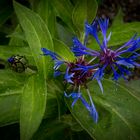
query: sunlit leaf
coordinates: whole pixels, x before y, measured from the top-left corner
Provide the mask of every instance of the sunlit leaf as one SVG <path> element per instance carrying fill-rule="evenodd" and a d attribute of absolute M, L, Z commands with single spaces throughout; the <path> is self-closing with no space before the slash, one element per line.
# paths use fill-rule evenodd
<path fill-rule="evenodd" d="M 55 14 L 54 7 L 50 1 L 48 0 L 43 0 L 39 1 L 33 1 L 32 4 L 33 10 L 36 11 L 45 22 L 52 36 L 55 36 L 56 34 L 56 19 Z"/>
<path fill-rule="evenodd" d="M 66 61 L 73 61 L 75 58 L 73 53 L 72 52 L 69 47 L 59 40 L 55 39 L 54 40 L 54 51 L 58 54 Z"/>
<path fill-rule="evenodd" d="M 46 47 L 46 48 L 51 50 L 53 49 L 53 45 L 51 36 L 46 25 L 42 19 L 41 20 L 40 16 L 35 13 L 27 8 L 15 2 L 14 3 L 14 7 L 20 23 L 22 27 L 24 32 L 31 51 L 37 67 L 38 69 L 39 74 L 33 76 L 29 78 L 29 79 L 25 86 L 24 91 L 22 95 L 21 101 L 20 120 L 20 128 L 21 140 L 29 140 L 38 128 L 40 124 L 44 114 L 46 106 L 47 89 L 46 84 L 46 80 L 45 80 L 49 67 L 45 67 L 50 65 L 49 64 L 49 59 L 45 59 L 45 57 L 43 57 L 39 54 L 42 54 L 41 49 Z"/>
<path fill-rule="evenodd" d="M 42 54 L 41 49 L 42 48 L 47 48 L 51 50 L 53 49 L 53 46 L 51 37 L 47 27 L 43 20 L 40 17 L 40 16 L 35 13 L 27 8 L 15 2 L 14 3 L 15 10 L 21 25 L 25 33 L 26 39 L 27 40 L 31 50 L 31 52 L 34 58 L 36 64 L 39 71 L 44 71 L 44 68 L 43 68 L 45 64 L 44 59 L 44 57 L 41 57 L 40 54 Z M 48 64 L 47 62 L 46 65 Z"/>
<path fill-rule="evenodd" d="M 85 21 L 88 21 L 89 23 L 93 23 L 92 22 L 96 16 L 98 6 L 96 0 L 78 0 L 76 5 L 73 11 L 73 22 L 79 30 L 83 32 L 84 30 L 84 25 Z"/>
<path fill-rule="evenodd" d="M 55 1 L 57 0 L 52 0 L 51 2 L 53 7 L 56 12 L 56 16 L 59 16 L 65 23 L 66 24 L 68 25 L 69 29 L 71 29 L 72 32 L 75 32 L 74 27 L 72 21 L 72 14 L 73 6 L 70 1 L 71 0 L 59 0 Z"/>

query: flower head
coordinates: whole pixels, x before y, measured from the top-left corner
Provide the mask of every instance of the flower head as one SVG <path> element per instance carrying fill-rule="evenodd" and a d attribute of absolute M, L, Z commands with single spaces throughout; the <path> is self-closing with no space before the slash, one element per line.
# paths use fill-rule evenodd
<path fill-rule="evenodd" d="M 72 109 L 73 107 L 77 101 L 79 99 L 89 112 L 95 122 L 97 122 L 98 118 L 98 114 L 92 100 L 90 95 L 89 94 L 90 100 L 90 104 L 84 99 L 80 90 L 80 87 L 83 86 L 87 88 L 86 83 L 87 85 L 88 80 L 92 78 L 93 73 L 97 70 L 93 68 L 97 67 L 94 65 L 90 65 L 90 64 L 87 60 L 80 56 L 80 57 L 78 56 L 75 61 L 71 62 L 68 62 L 62 59 L 59 55 L 44 48 L 42 48 L 44 55 L 50 56 L 54 62 L 54 75 L 55 77 L 60 75 L 63 74 L 59 69 L 62 64 L 64 64 L 66 66 L 66 70 L 64 74 L 64 80 L 71 85 L 72 85 L 73 89 L 72 94 L 71 92 L 68 96 L 65 91 L 65 97 L 69 98 L 72 97 L 73 101 L 72 106 L 71 104 Z M 77 43 L 79 42 L 80 44 L 79 40 Z M 77 91 L 77 92 L 75 91 L 76 89 Z"/>
<path fill-rule="evenodd" d="M 73 87 L 73 91 L 68 95 L 64 92 L 65 97 L 70 98 L 70 96 L 73 100 L 71 107 L 73 108 L 75 104 L 79 99 L 89 112 L 95 122 L 99 121 L 98 120 L 98 114 L 95 107 L 91 97 L 91 95 L 87 85 L 87 82 L 91 80 L 97 80 L 98 83 L 103 94 L 103 87 L 101 81 L 106 71 L 106 70 L 110 69 L 113 73 L 113 78 L 114 80 L 118 80 L 118 78 L 123 77 L 125 80 L 125 75 L 127 75 L 131 74 L 130 69 L 135 67 L 140 66 L 136 61 L 137 59 L 140 55 L 136 52 L 140 47 L 140 38 L 136 38 L 136 34 L 127 42 L 122 46 L 115 50 L 113 50 L 107 46 L 109 39 L 110 41 L 111 33 L 107 36 L 107 30 L 109 22 L 108 18 L 104 20 L 103 19 L 99 19 L 94 21 L 93 22 L 92 24 L 85 23 L 85 38 L 83 43 L 81 43 L 75 36 L 73 39 L 73 46 L 71 47 L 71 51 L 75 54 L 76 58 L 75 61 L 71 62 L 66 61 L 59 56 L 59 55 L 44 48 L 42 48 L 44 55 L 48 55 L 51 57 L 55 64 L 54 66 L 55 76 L 60 76 L 58 75 L 64 74 L 64 78 L 65 82 L 69 84 Z M 86 47 L 87 42 L 88 38 L 89 35 L 93 36 L 97 42 L 100 48 L 100 50 L 99 51 L 90 49 L 91 48 Z M 87 102 L 82 95 L 81 88 L 82 87 L 86 88 L 87 94 L 89 98 L 90 103 Z M 98 27 L 99 24 L 103 38 L 102 42 L 99 40 L 97 27 Z M 65 72 L 61 72 L 59 68 L 63 63 L 66 67 L 66 68 Z M 92 57 L 91 60 L 87 59 L 86 55 Z M 124 56 L 125 53 L 129 53 L 129 56 L 125 57 Z"/>
<path fill-rule="evenodd" d="M 100 80 L 102 79 L 106 69 L 110 68 L 114 74 L 113 79 L 116 80 L 121 77 L 125 78 L 125 75 L 131 74 L 131 73 L 128 68 L 130 68 L 139 67 L 140 65 L 136 61 L 137 57 L 140 56 L 136 51 L 140 48 L 140 37 L 136 38 L 136 35 L 135 35 L 127 42 L 122 46 L 115 50 L 113 50 L 110 48 L 108 48 L 107 44 L 110 39 L 111 35 L 111 32 L 107 37 L 107 32 L 109 21 L 108 19 L 97 19 L 99 20 L 94 20 L 92 24 L 91 25 L 86 22 L 85 25 L 85 39 L 84 48 L 83 45 L 81 43 L 74 41 L 73 50 L 77 50 L 75 51 L 77 52 L 73 51 L 77 57 L 77 54 L 86 55 L 84 54 L 89 55 L 95 57 L 96 57 L 96 62 L 98 63 L 93 65 L 97 65 L 97 69 L 99 69 L 94 73 L 92 78 L 97 80 L 101 88 L 101 90 L 103 90 L 102 87 Z M 93 50 L 86 47 L 85 45 L 87 41 L 89 35 L 93 36 L 97 42 L 100 48 L 100 50 L 98 51 Z M 101 42 L 98 37 L 98 34 L 97 27 L 99 25 L 103 37 L 103 41 Z M 125 52 L 126 53 L 130 53 L 131 54 L 127 57 L 124 57 Z M 76 49 L 75 46 L 78 46 Z"/>

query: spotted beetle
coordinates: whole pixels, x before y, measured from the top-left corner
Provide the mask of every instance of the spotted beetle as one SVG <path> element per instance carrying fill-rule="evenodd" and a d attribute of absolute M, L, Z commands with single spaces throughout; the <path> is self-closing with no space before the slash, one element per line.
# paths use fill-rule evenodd
<path fill-rule="evenodd" d="M 12 56 L 8 59 L 8 61 L 9 63 L 12 70 L 13 70 L 20 73 L 24 72 L 26 70 L 28 61 L 27 60 L 25 56 L 18 55 L 14 55 Z"/>

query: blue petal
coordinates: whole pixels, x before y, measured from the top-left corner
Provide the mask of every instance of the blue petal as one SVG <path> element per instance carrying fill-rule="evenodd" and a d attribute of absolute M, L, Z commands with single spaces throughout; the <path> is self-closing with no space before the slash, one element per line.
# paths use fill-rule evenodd
<path fill-rule="evenodd" d="M 58 70 L 61 65 L 64 64 L 64 61 L 56 60 L 55 61 L 54 69 L 57 70 Z"/>
<path fill-rule="evenodd" d="M 75 37 L 73 39 L 73 45 L 71 49 L 72 51 L 75 55 L 75 56 L 79 56 L 86 55 L 98 56 L 100 54 L 98 52 L 90 49 L 85 46 Z"/>
<path fill-rule="evenodd" d="M 73 85 L 73 81 L 70 79 L 73 78 L 74 74 L 74 73 L 69 74 L 68 71 L 69 73 L 69 68 L 67 68 L 64 79 L 69 83 L 72 83 Z"/>
<path fill-rule="evenodd" d="M 43 50 L 44 55 L 48 55 L 52 57 L 51 58 L 54 60 L 58 60 L 56 59 L 61 58 L 59 55 L 53 52 L 48 50 L 45 48 L 41 48 L 42 52 Z"/>
<path fill-rule="evenodd" d="M 123 59 L 115 62 L 119 65 L 123 65 L 129 68 L 134 68 L 134 64 L 130 61 L 126 59 Z"/>
<path fill-rule="evenodd" d="M 133 65 L 137 67 L 140 67 L 140 64 L 135 62 L 132 62 Z"/>
<path fill-rule="evenodd" d="M 88 53 L 84 51 L 87 50 L 85 46 L 75 37 L 73 39 L 73 47 L 71 49 L 73 53 L 77 56 L 81 56 L 86 54 Z"/>
<path fill-rule="evenodd" d="M 104 69 L 106 68 L 107 64 L 105 64 L 105 65 L 97 70 L 92 77 L 92 81 L 94 79 L 96 79 L 103 94 L 103 87 L 101 83 L 101 81 L 103 77 L 104 73 Z"/>
<path fill-rule="evenodd" d="M 117 55 L 121 54 L 120 50 L 122 50 L 124 48 L 129 46 L 135 42 L 135 40 L 134 40 L 136 36 L 136 33 L 131 39 L 122 46 L 115 51 L 117 53 L 119 54 Z"/>
<path fill-rule="evenodd" d="M 82 70 L 87 72 L 88 71 L 91 69 L 95 68 L 95 67 L 99 66 L 99 64 L 91 65 L 84 66 L 82 65 L 77 64 L 78 68 L 74 68 L 73 70 Z"/>
<path fill-rule="evenodd" d="M 61 72 L 57 70 L 57 71 L 54 72 L 54 77 L 56 77 L 62 74 L 61 73 Z"/>
<path fill-rule="evenodd" d="M 66 92 L 64 92 L 65 97 L 70 98 L 71 96 L 74 100 L 72 103 L 71 107 L 73 108 L 73 107 L 77 101 L 79 99 L 80 99 L 82 103 L 90 113 L 90 114 L 93 118 L 93 120 L 97 123 L 98 118 L 98 114 L 94 105 L 92 101 L 90 106 L 82 96 L 81 93 L 77 92 L 79 93 L 74 92 L 69 95 L 68 96 Z"/>
<path fill-rule="evenodd" d="M 90 113 L 90 114 L 93 118 L 93 119 L 97 124 L 98 118 L 98 114 L 95 107 L 93 103 L 93 101 L 91 101 L 93 99 L 90 99 L 91 102 L 91 105 L 88 104 L 85 99 L 81 96 L 80 99 L 81 100 L 83 104 Z"/>
<path fill-rule="evenodd" d="M 108 40 L 106 36 L 106 35 L 108 27 L 109 19 L 103 19 L 105 20 L 101 19 L 98 19 L 99 24 L 102 32 L 103 38 L 104 36 L 104 42 L 103 40 L 105 49 L 107 46 L 107 42 L 111 35 L 111 33 L 108 38 Z"/>
<path fill-rule="evenodd" d="M 68 95 L 66 94 L 68 93 L 64 92 L 65 97 L 70 98 L 71 96 L 73 100 L 74 99 L 74 101 L 73 101 L 71 106 L 73 109 L 73 107 L 77 101 L 81 96 L 81 93 L 78 93 L 74 92 Z"/>
<path fill-rule="evenodd" d="M 129 45 L 131 46 L 127 46 L 128 49 L 123 50 L 117 53 L 116 55 L 118 56 L 124 53 L 125 53 L 129 52 L 134 54 L 136 52 L 133 52 L 140 48 L 140 42 L 135 41 L 131 44 Z"/>
<path fill-rule="evenodd" d="M 93 118 L 96 123 L 97 123 L 98 119 L 98 113 L 97 112 L 94 104 L 92 98 L 90 94 L 90 92 L 87 88 L 87 92 L 90 100 L 91 105 L 90 110 L 90 114 Z"/>
<path fill-rule="evenodd" d="M 100 47 L 101 45 L 101 44 L 98 37 L 97 28 L 97 22 L 95 21 L 93 21 L 92 25 L 91 25 L 86 22 L 85 23 L 85 35 L 86 37 L 90 34 L 94 37 L 99 45 Z"/>
<path fill-rule="evenodd" d="M 103 93 L 103 87 L 100 79 L 96 78 L 97 81 L 102 93 Z"/>
<path fill-rule="evenodd" d="M 78 99 L 81 95 L 81 93 L 77 92 L 72 92 L 71 94 L 67 95 L 67 94 L 64 90 L 64 93 L 65 97 L 69 98 L 72 97 L 74 99 L 78 97 Z"/>
<path fill-rule="evenodd" d="M 128 75 L 132 74 L 131 73 L 130 71 L 123 67 L 122 67 L 116 63 L 113 63 L 116 65 L 120 72 L 120 77 L 122 77 L 126 80 L 125 74 Z"/>
<path fill-rule="evenodd" d="M 90 109 L 90 106 L 82 96 L 80 96 L 80 99 L 81 101 L 88 111 L 90 111 L 91 107 Z"/>
<path fill-rule="evenodd" d="M 96 78 L 94 79 L 100 79 L 101 80 L 102 79 L 104 74 L 104 70 L 107 66 L 107 64 L 104 64 L 103 67 L 99 67 L 98 69 L 94 74 L 92 78 L 92 79 Z"/>
<path fill-rule="evenodd" d="M 116 81 L 121 77 L 120 73 L 119 75 L 112 64 L 111 67 L 113 71 L 114 76 L 113 80 L 117 80 Z"/>

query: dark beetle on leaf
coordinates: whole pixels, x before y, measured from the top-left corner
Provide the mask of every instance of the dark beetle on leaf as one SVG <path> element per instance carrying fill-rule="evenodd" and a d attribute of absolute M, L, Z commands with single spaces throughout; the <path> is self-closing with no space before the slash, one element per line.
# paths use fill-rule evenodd
<path fill-rule="evenodd" d="M 12 70 L 13 70 L 20 73 L 25 71 L 26 70 L 28 61 L 27 60 L 25 56 L 16 55 L 12 55 L 14 56 L 11 56 L 8 60 L 9 63 Z"/>

